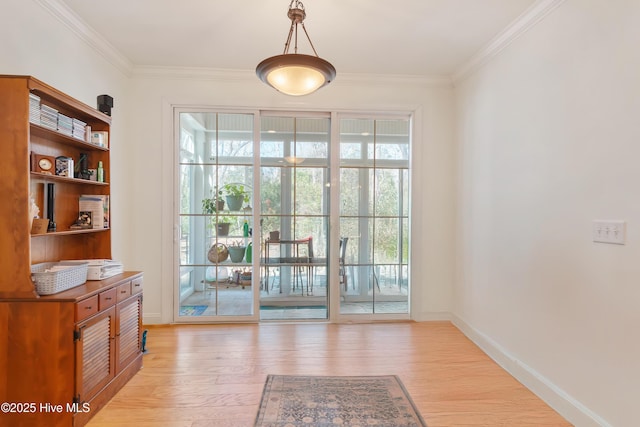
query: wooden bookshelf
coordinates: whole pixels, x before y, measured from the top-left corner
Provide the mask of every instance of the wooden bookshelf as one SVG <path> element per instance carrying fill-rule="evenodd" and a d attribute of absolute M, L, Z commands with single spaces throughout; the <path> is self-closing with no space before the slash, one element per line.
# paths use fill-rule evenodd
<path fill-rule="evenodd" d="M 111 118 L 32 77 L 26 76 L 0 76 L 0 213 L 0 275 L 0 336 L 0 341 L 7 343 L 0 352 L 0 370 L 6 374 L 0 381 L 0 399 L 4 402 L 30 402 L 62 405 L 63 411 L 54 413 L 40 411 L 2 414 L 2 419 L 12 426 L 82 426 L 142 367 L 142 272 L 125 272 L 105 280 L 92 281 L 51 295 L 39 295 L 31 276 L 31 265 L 66 260 L 111 259 L 111 233 L 114 225 L 109 217 L 109 227 L 97 229 L 71 229 L 79 214 L 79 196 L 89 194 L 111 197 L 109 149 L 42 125 L 36 118 L 30 119 L 30 94 L 38 95 L 40 103 L 89 125 L 92 131 L 111 132 Z M 38 172 L 31 158 L 34 153 L 42 156 L 79 158 L 86 154 L 88 169 L 94 169 L 102 162 L 105 182 Z M 31 235 L 30 207 L 32 198 L 40 209 L 41 216 L 45 216 L 45 189 L 54 188 L 54 219 L 58 228 L 53 232 Z M 89 412 L 69 411 L 68 408 L 90 408 Z"/>

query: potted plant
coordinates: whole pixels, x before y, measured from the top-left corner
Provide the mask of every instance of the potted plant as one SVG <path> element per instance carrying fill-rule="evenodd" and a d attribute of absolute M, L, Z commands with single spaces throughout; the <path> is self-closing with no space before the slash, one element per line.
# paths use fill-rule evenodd
<path fill-rule="evenodd" d="M 208 198 L 202 199 L 202 207 L 203 213 L 214 214 L 212 213 L 220 212 L 224 210 L 225 199 L 223 196 L 223 191 L 215 187 L 215 189 L 212 193 L 212 197 Z"/>
<path fill-rule="evenodd" d="M 234 211 L 238 211 L 242 209 L 243 203 L 249 202 L 249 194 L 246 190 L 244 185 L 240 184 L 227 184 L 223 186 L 223 191 L 225 195 L 225 199 L 229 210 Z"/>
<path fill-rule="evenodd" d="M 202 199 L 202 211 L 204 214 L 211 215 L 219 214 L 224 208 L 224 200 L 222 190 L 218 190 L 216 186 L 216 190 L 212 192 L 212 197 L 208 198 Z M 230 217 L 217 215 L 210 219 L 215 220 L 217 236 L 228 236 L 230 225 L 232 221 Z"/>
<path fill-rule="evenodd" d="M 220 216 L 217 218 L 216 227 L 216 231 L 218 236 L 228 236 L 229 234 L 230 227 L 233 219 L 227 216 Z"/>
<path fill-rule="evenodd" d="M 231 262 L 238 263 L 243 261 L 245 253 L 246 248 L 241 240 L 236 240 L 231 243 L 228 247 L 229 255 Z"/>

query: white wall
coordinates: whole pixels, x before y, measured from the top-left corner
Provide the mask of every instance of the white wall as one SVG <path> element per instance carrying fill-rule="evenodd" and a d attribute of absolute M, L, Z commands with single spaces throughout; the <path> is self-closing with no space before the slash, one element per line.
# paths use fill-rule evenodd
<path fill-rule="evenodd" d="M 457 262 L 453 312 L 457 324 L 524 382 L 543 395 L 578 426 L 603 425 L 626 427 L 640 426 L 640 341 L 638 337 L 640 290 L 640 82 L 640 1 L 569 0 L 466 80 L 458 82 L 455 90 L 457 126 L 459 179 Z M 626 246 L 592 243 L 592 221 L 596 219 L 626 220 L 628 229 Z"/>
<path fill-rule="evenodd" d="M 131 155 L 137 159 L 138 167 L 130 168 L 129 204 L 135 215 L 131 216 L 133 222 L 129 239 L 131 264 L 145 271 L 145 323 L 167 323 L 173 320 L 174 285 L 173 280 L 174 150 L 175 145 L 171 112 L 171 106 L 210 106 L 226 108 L 299 109 L 320 111 L 341 110 L 392 111 L 417 111 L 417 133 L 414 140 L 414 192 L 412 249 L 414 257 L 412 275 L 414 289 L 413 314 L 414 319 L 448 318 L 453 277 L 454 177 L 454 146 L 452 142 L 452 91 L 449 83 L 430 83 L 423 79 L 387 79 L 358 76 L 340 76 L 329 86 L 310 96 L 294 98 L 279 94 L 259 81 L 253 72 L 241 72 L 215 76 L 195 75 L 185 78 L 187 70 L 137 70 L 131 93 L 132 115 L 136 118 L 127 134 L 132 142 Z"/>
<path fill-rule="evenodd" d="M 113 65 L 70 30 L 34 0 L 1 0 L 0 37 L 0 74 L 13 75 L 30 75 L 62 91 L 92 107 L 97 107 L 97 95 L 108 94 L 114 98 L 114 108 L 112 112 L 113 125 L 111 138 L 113 143 L 111 154 L 112 163 L 119 164 L 126 155 L 127 138 L 122 124 L 126 122 L 127 101 L 125 96 L 129 79 Z M 127 243 L 126 233 L 122 232 L 121 226 L 126 224 L 127 219 L 124 214 L 125 201 L 120 195 L 127 178 L 123 170 L 113 170 L 112 176 L 108 178 L 111 183 L 112 199 L 111 221 L 116 230 L 112 235 L 112 256 L 117 259 L 123 258 Z"/>

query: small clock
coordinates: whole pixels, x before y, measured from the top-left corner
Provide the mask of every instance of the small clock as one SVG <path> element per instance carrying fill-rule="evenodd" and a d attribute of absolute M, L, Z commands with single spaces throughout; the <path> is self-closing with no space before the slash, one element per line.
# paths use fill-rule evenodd
<path fill-rule="evenodd" d="M 32 171 L 41 173 L 46 174 L 55 174 L 55 157 L 45 155 L 33 154 Z"/>

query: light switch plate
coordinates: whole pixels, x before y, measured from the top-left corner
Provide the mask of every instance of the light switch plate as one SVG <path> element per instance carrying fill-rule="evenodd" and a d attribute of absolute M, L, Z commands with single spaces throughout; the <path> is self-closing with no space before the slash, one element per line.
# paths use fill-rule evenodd
<path fill-rule="evenodd" d="M 594 220 L 592 232 L 594 242 L 602 243 L 619 244 L 624 245 L 626 238 L 626 221 L 602 220 Z"/>

